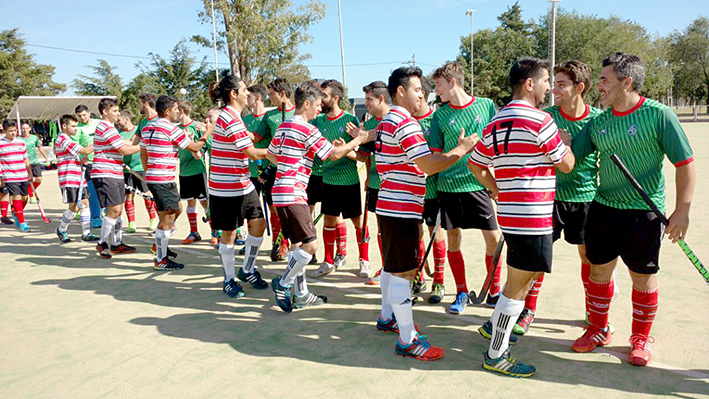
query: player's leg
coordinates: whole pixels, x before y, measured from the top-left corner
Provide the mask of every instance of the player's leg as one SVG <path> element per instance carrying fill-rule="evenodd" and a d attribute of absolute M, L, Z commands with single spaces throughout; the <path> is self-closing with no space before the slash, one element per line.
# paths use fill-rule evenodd
<path fill-rule="evenodd" d="M 362 214 L 362 201 L 361 197 L 362 193 L 359 183 L 353 185 L 341 186 L 341 210 L 343 219 L 350 219 L 355 229 L 355 237 L 358 248 L 358 264 L 359 266 L 358 275 L 363 278 L 367 278 L 370 276 L 369 247 L 369 232 L 367 226 L 362 226 L 363 221 Z M 346 224 L 342 223 L 342 227 L 337 228 L 341 231 L 343 226 L 346 232 Z M 346 252 L 338 251 L 343 257 L 343 263 Z M 344 245 L 346 248 L 346 234 Z M 338 243 L 338 247 L 343 245 Z"/>
<path fill-rule="evenodd" d="M 182 242 L 182 244 L 190 244 L 201 240 L 198 230 L 198 224 L 197 201 L 196 192 L 200 186 L 204 186 L 204 182 L 201 174 L 195 177 L 191 176 L 180 176 L 180 198 L 187 201 L 186 213 L 190 227 L 190 233 Z"/>
<path fill-rule="evenodd" d="M 263 240 L 264 233 L 266 229 L 266 223 L 257 192 L 255 190 L 245 196 L 242 203 L 241 212 L 248 225 L 248 233 L 245 240 L 245 252 L 241 268 L 237 276 L 242 282 L 248 282 L 256 289 L 266 289 L 269 285 L 262 280 L 260 273 L 256 269 L 256 259 Z"/>
<path fill-rule="evenodd" d="M 135 189 L 134 178 L 135 178 L 132 174 L 128 173 L 124 173 L 124 184 L 127 186 L 125 190 L 125 210 L 128 221 L 128 226 L 127 233 L 135 233 L 136 231 L 135 204 L 134 200 L 135 196 L 133 191 L 131 191 L 128 187 Z"/>
<path fill-rule="evenodd" d="M 337 227 L 341 212 L 339 190 L 337 186 L 323 184 L 321 210 L 324 216 L 323 221 L 323 228 L 322 232 L 323 242 L 324 259 L 322 265 L 310 275 L 315 278 L 331 273 L 336 270 L 335 263 L 335 251 L 336 245 Z"/>
<path fill-rule="evenodd" d="M 501 257 L 498 259 L 497 264 L 493 263 L 494 252 L 501 238 L 501 233 L 499 229 L 492 230 L 481 230 L 486 246 L 485 253 L 486 276 L 484 284 L 487 285 L 491 278 L 493 270 L 497 267 L 497 272 L 495 273 L 489 289 L 485 304 L 489 307 L 494 307 L 496 304 L 502 288 L 501 279 L 502 270 L 500 270 L 502 262 Z"/>
<path fill-rule="evenodd" d="M 91 218 L 91 223 L 92 227 L 97 228 L 102 226 L 102 215 L 101 211 L 103 208 L 100 204 L 100 199 L 96 187 L 94 179 L 90 178 L 91 169 L 90 165 L 86 167 L 87 173 L 87 187 L 90 194 L 89 198 Z"/>
<path fill-rule="evenodd" d="M 165 271 L 182 269 L 185 266 L 170 259 L 178 256 L 169 249 L 169 240 L 172 234 L 172 227 L 182 211 L 179 195 L 175 182 L 167 184 L 150 184 L 146 186 L 152 194 L 158 215 L 159 222 L 155 231 L 155 242 L 153 246 L 154 252 L 156 256 L 153 267 L 156 270 Z"/>
<path fill-rule="evenodd" d="M 61 243 L 67 243 L 71 241 L 67 233 L 68 227 L 75 216 L 78 208 L 76 204 L 79 188 L 73 187 L 64 187 L 61 189 L 62 193 L 62 203 L 67 204 L 67 208 L 63 213 L 58 227 L 56 233 Z"/>
<path fill-rule="evenodd" d="M 211 224 L 213 229 L 223 231 L 217 247 L 224 274 L 223 287 L 223 292 L 232 298 L 240 298 L 246 296 L 243 289 L 236 279 L 234 242 L 236 234 L 235 230 L 239 223 L 243 223 L 241 207 L 244 197 L 226 197 L 210 196 L 210 206 Z"/>
<path fill-rule="evenodd" d="M 8 216 L 9 211 L 10 207 L 10 197 L 7 191 L 7 187 L 4 183 L 2 186 L 2 194 L 0 197 L 0 211 L 1 223 L 10 225 L 14 223 L 12 221 Z"/>

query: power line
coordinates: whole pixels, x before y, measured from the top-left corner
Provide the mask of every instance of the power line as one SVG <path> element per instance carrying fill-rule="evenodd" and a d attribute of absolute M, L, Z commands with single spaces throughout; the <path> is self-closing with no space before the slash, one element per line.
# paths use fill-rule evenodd
<path fill-rule="evenodd" d="M 141 59 L 152 59 L 149 57 L 143 56 L 125 55 L 121 54 L 107 53 L 91 51 L 74 49 L 65 48 L 49 46 L 41 45 L 29 44 L 25 44 L 29 47 L 34 47 L 50 49 L 64 51 L 90 54 L 110 56 L 126 58 Z"/>

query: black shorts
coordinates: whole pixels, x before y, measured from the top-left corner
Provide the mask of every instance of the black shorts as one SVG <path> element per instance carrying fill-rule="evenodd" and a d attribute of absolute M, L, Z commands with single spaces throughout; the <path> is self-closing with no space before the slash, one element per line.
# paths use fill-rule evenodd
<path fill-rule="evenodd" d="M 571 244 L 577 245 L 581 245 L 585 243 L 585 236 L 584 232 L 590 206 L 591 202 L 573 202 L 555 201 L 553 212 L 553 240 L 556 241 L 561 238 L 562 230 L 563 232 L 565 241 Z"/>
<path fill-rule="evenodd" d="M 250 179 L 255 188 L 258 195 L 260 196 L 263 189 L 263 184 L 259 181 L 257 177 L 250 177 Z"/>
<path fill-rule="evenodd" d="M 205 173 L 201 173 L 190 176 L 179 176 L 179 180 L 180 186 L 179 190 L 181 199 L 184 200 L 196 199 L 200 201 L 204 201 L 207 200 L 207 181 Z"/>
<path fill-rule="evenodd" d="M 507 264 L 512 267 L 521 270 L 533 272 L 541 272 L 550 273 L 552 264 L 553 246 L 552 234 L 540 235 L 522 235 L 505 233 L 504 238 L 507 245 Z"/>
<path fill-rule="evenodd" d="M 244 196 L 228 197 L 221 197 L 212 195 L 209 202 L 211 218 L 211 226 L 213 230 L 217 230 L 232 231 L 243 225 L 245 220 L 264 218 L 264 213 L 261 207 L 258 193 L 254 190 Z"/>
<path fill-rule="evenodd" d="M 594 201 L 590 206 L 585 232 L 586 244 L 586 255 L 590 262 L 597 265 L 609 263 L 619 256 L 631 271 L 641 274 L 656 274 L 659 270 L 659 255 L 661 243 L 665 227 L 652 211 L 640 210 L 626 210 L 609 207 Z"/>
<path fill-rule="evenodd" d="M 307 243 L 317 240 L 317 234 L 312 219 L 309 206 L 305 204 L 295 204 L 291 205 L 275 207 L 279 218 L 284 236 L 290 240 L 292 244 L 303 243 Z"/>
<path fill-rule="evenodd" d="M 28 196 L 28 182 L 7 182 L 3 184 L 7 193 L 11 196 Z"/>
<path fill-rule="evenodd" d="M 379 189 L 368 188 L 366 192 L 367 200 L 366 198 L 367 204 L 367 209 L 369 212 L 376 213 L 376 210 L 378 198 Z"/>
<path fill-rule="evenodd" d="M 180 200 L 176 184 L 174 183 L 160 184 L 148 184 L 149 191 L 151 192 L 158 212 L 163 212 L 172 210 L 176 211 L 180 211 Z"/>
<path fill-rule="evenodd" d="M 453 193 L 439 192 L 439 197 L 442 216 L 441 226 L 447 230 L 458 228 L 465 229 L 496 230 L 498 229 L 495 213 L 491 200 L 486 190 L 481 190 L 473 192 Z"/>
<path fill-rule="evenodd" d="M 122 205 L 125 201 L 125 187 L 123 179 L 109 178 L 94 178 L 92 179 L 99 203 L 101 208 L 111 207 L 117 205 Z"/>
<path fill-rule="evenodd" d="M 62 200 L 64 204 L 75 203 L 78 201 L 79 189 L 78 187 L 61 187 L 62 196 Z M 90 198 L 90 194 L 88 188 L 89 187 L 84 187 L 81 191 L 81 196 L 82 200 Z"/>
<path fill-rule="evenodd" d="M 31 169 L 33 177 L 42 177 L 42 165 L 40 164 L 31 164 Z"/>
<path fill-rule="evenodd" d="M 381 236 L 383 251 L 383 270 L 390 273 L 401 273 L 416 269 L 418 267 L 417 260 L 419 237 L 418 226 L 421 220 L 382 216 L 378 215 L 377 216 Z"/>
<path fill-rule="evenodd" d="M 427 226 L 434 227 L 436 224 L 437 217 L 439 213 L 440 209 L 440 203 L 438 198 L 434 198 L 430 199 L 424 199 L 424 203 L 423 220 Z"/>
<path fill-rule="evenodd" d="M 323 194 L 323 177 L 321 176 L 311 175 L 309 179 L 308 185 L 306 189 L 307 199 L 308 205 L 315 205 L 320 202 L 322 202 Z"/>
<path fill-rule="evenodd" d="M 332 216 L 338 216 L 342 215 L 343 219 L 348 219 L 361 216 L 362 212 L 361 195 L 361 188 L 359 184 L 343 186 L 335 185 L 331 185 L 323 183 L 322 193 L 323 193 L 321 208 L 321 212 L 325 215 Z"/>
<path fill-rule="evenodd" d="M 124 173 L 124 182 L 127 186 L 138 190 L 144 193 L 148 191 L 148 187 L 144 180 L 145 178 L 145 172 L 133 172 L 139 175 L 144 179 L 142 180 L 136 176 L 130 173 Z M 125 194 L 132 193 L 132 191 L 125 187 Z"/>

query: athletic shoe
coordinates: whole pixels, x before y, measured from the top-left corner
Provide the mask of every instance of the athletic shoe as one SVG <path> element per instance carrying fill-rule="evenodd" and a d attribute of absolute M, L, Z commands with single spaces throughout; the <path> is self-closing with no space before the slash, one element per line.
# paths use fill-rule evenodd
<path fill-rule="evenodd" d="M 20 223 L 19 228 L 20 231 L 23 232 L 30 232 L 31 230 L 32 229 L 28 226 L 27 222 L 23 222 L 25 223 Z"/>
<path fill-rule="evenodd" d="M 632 335 L 629 340 L 630 344 L 629 361 L 630 365 L 641 366 L 646 366 L 650 362 L 651 358 L 651 354 L 649 344 L 654 342 L 654 338 L 650 337 L 646 337 L 639 335 Z"/>
<path fill-rule="evenodd" d="M 93 228 L 101 228 L 102 226 L 102 219 L 100 218 L 92 218 L 90 222 L 90 227 Z"/>
<path fill-rule="evenodd" d="M 280 260 L 286 260 L 288 259 L 289 249 L 289 245 L 287 241 L 283 240 L 279 249 L 279 251 L 278 255 Z"/>
<path fill-rule="evenodd" d="M 240 246 L 245 244 L 245 237 L 243 233 L 242 234 L 243 227 L 239 227 L 237 230 L 237 233 L 235 239 L 235 245 L 236 245 Z"/>
<path fill-rule="evenodd" d="M 105 259 L 110 259 L 112 256 L 106 243 L 98 243 L 96 247 L 96 250 L 101 257 Z"/>
<path fill-rule="evenodd" d="M 80 213 L 81 212 L 77 211 L 74 217 L 74 220 L 80 220 Z"/>
<path fill-rule="evenodd" d="M 319 268 L 311 273 L 311 277 L 316 278 L 329 274 L 336 270 L 336 269 L 333 264 L 332 264 L 325 262 Z"/>
<path fill-rule="evenodd" d="M 381 314 L 378 315 L 376 327 L 380 332 L 391 333 L 399 334 L 398 324 L 394 315 L 389 321 L 385 321 L 381 318 Z M 415 330 L 420 333 L 419 327 L 415 324 Z"/>
<path fill-rule="evenodd" d="M 182 241 L 182 244 L 185 245 L 193 243 L 199 241 L 201 241 L 201 237 L 199 233 L 197 232 L 190 232 L 188 236 Z"/>
<path fill-rule="evenodd" d="M 246 249 L 247 248 L 243 247 L 239 250 L 238 254 L 241 256 L 244 256 L 246 251 Z"/>
<path fill-rule="evenodd" d="M 492 296 L 488 293 L 485 303 L 485 306 L 491 308 L 495 308 L 500 297 L 500 294 L 498 294 L 494 296 Z"/>
<path fill-rule="evenodd" d="M 268 283 L 265 282 L 258 271 L 254 271 L 253 273 L 248 274 L 243 271 L 243 268 L 240 268 L 236 277 L 243 282 L 249 282 L 253 288 L 261 290 L 268 288 Z"/>
<path fill-rule="evenodd" d="M 513 328 L 513 333 L 517 335 L 523 335 L 527 333 L 531 324 L 534 319 L 535 313 L 532 309 L 525 308 L 520 314 L 516 323 Z"/>
<path fill-rule="evenodd" d="M 171 258 L 175 258 L 179 255 L 167 247 L 167 257 Z M 150 249 L 151 254 L 156 255 L 157 255 L 156 244 L 153 244 Z"/>
<path fill-rule="evenodd" d="M 29 199 L 29 203 L 34 204 L 38 203 L 37 202 L 37 200 L 35 196 L 30 196 Z"/>
<path fill-rule="evenodd" d="M 422 275 L 423 274 L 419 275 L 419 280 L 413 281 L 412 284 L 412 295 L 417 295 L 426 290 L 426 284 L 425 280 Z"/>
<path fill-rule="evenodd" d="M 346 256 L 342 254 L 337 254 L 334 260 L 333 265 L 335 267 L 335 271 L 336 270 L 342 267 L 346 264 Z"/>
<path fill-rule="evenodd" d="M 228 282 L 223 282 L 223 291 L 231 298 L 241 298 L 245 296 L 245 293 L 242 287 L 236 280 L 233 279 Z"/>
<path fill-rule="evenodd" d="M 111 245 L 110 249 L 112 254 L 125 253 L 133 253 L 137 250 L 136 249 L 135 247 L 129 246 L 123 243 L 118 244 L 120 245 L 115 246 Z"/>
<path fill-rule="evenodd" d="M 459 292 L 456 296 L 455 300 L 448 308 L 449 313 L 454 314 L 460 314 L 464 310 L 466 306 L 469 302 L 469 298 L 468 293 L 464 292 Z"/>
<path fill-rule="evenodd" d="M 16 228 L 19 228 L 20 227 L 20 223 L 18 218 L 16 217 L 14 217 L 14 224 Z"/>
<path fill-rule="evenodd" d="M 216 247 L 219 243 L 219 238 L 215 237 L 213 237 L 210 239 L 210 243 L 211 245 Z"/>
<path fill-rule="evenodd" d="M 607 327 L 611 334 L 613 334 L 615 333 L 615 329 L 613 325 L 609 322 L 608 323 Z M 590 324 L 589 314 L 590 313 L 586 312 L 585 318 L 584 322 L 585 320 L 586 325 L 590 326 L 591 322 Z"/>
<path fill-rule="evenodd" d="M 492 322 L 488 319 L 482 326 L 478 328 L 478 331 L 480 335 L 484 338 L 489 340 L 492 338 L 493 328 Z M 516 335 L 511 334 L 509 340 L 509 344 L 512 345 L 516 344 L 518 339 Z"/>
<path fill-rule="evenodd" d="M 238 236 L 235 240 L 235 245 L 240 246 L 245 244 L 245 240 L 243 238 L 239 237 Z"/>
<path fill-rule="evenodd" d="M 412 357 L 421 361 L 433 361 L 441 359 L 444 355 L 445 351 L 443 348 L 434 346 L 428 341 L 428 336 L 424 335 L 417 335 L 411 344 L 403 344 L 398 338 L 396 344 L 395 351 L 397 355 L 404 357 Z"/>
<path fill-rule="evenodd" d="M 361 259 L 359 261 L 359 277 L 363 278 L 367 278 L 370 276 L 371 270 L 369 261 Z"/>
<path fill-rule="evenodd" d="M 587 328 L 583 335 L 574 342 L 571 349 L 576 352 L 583 353 L 590 352 L 598 346 L 605 346 L 611 343 L 612 337 L 608 329 L 603 330 L 592 327 Z"/>
<path fill-rule="evenodd" d="M 163 260 L 159 262 L 155 259 L 153 269 L 161 271 L 169 271 L 183 269 L 185 265 L 175 262 L 168 258 L 164 258 Z"/>
<path fill-rule="evenodd" d="M 313 254 L 313 255 L 309 263 L 308 264 L 310 265 L 314 265 L 318 264 L 318 260 L 316 254 Z"/>
<path fill-rule="evenodd" d="M 327 303 L 327 296 L 313 294 L 312 292 L 308 292 L 307 294 L 301 297 L 297 295 L 294 296 L 293 301 L 293 307 L 297 309 L 301 309 L 310 306 L 315 306 L 322 305 Z"/>
<path fill-rule="evenodd" d="M 8 217 L 2 217 L 0 220 L 0 221 L 2 224 L 11 225 L 15 223 Z"/>
<path fill-rule="evenodd" d="M 150 219 L 149 225 L 148 229 L 151 230 L 156 230 L 158 226 L 159 220 L 159 219 L 155 218 L 157 219 Z"/>
<path fill-rule="evenodd" d="M 518 361 L 510 355 L 510 352 L 508 348 L 499 358 L 494 359 L 490 358 L 487 351 L 483 354 L 484 358 L 482 365 L 483 368 L 487 370 L 503 374 L 511 377 L 522 378 L 532 377 L 536 370 L 534 366 L 525 364 Z"/>
<path fill-rule="evenodd" d="M 129 222 L 128 224 L 127 233 L 134 233 L 137 231 L 136 226 L 136 222 Z"/>
<path fill-rule="evenodd" d="M 279 251 L 280 247 L 274 242 L 272 246 L 271 250 L 269 254 L 269 257 L 272 262 L 277 262 L 281 260 L 279 257 Z"/>
<path fill-rule="evenodd" d="M 89 242 L 95 242 L 99 241 L 99 237 L 96 236 L 89 232 L 85 235 L 82 236 L 82 241 Z"/>
<path fill-rule="evenodd" d="M 379 285 L 380 276 L 382 271 L 381 267 L 375 274 L 375 275 L 371 277 L 367 280 L 366 284 L 371 285 Z"/>
<path fill-rule="evenodd" d="M 71 240 L 68 236 L 67 232 L 64 232 L 60 231 L 57 227 L 56 233 L 61 243 L 66 243 L 71 242 Z"/>
<path fill-rule="evenodd" d="M 431 293 L 429 297 L 428 302 L 432 304 L 437 304 L 441 302 L 445 294 L 445 288 L 443 284 L 435 283 L 433 283 Z"/>
<path fill-rule="evenodd" d="M 281 277 L 278 277 L 272 280 L 271 287 L 275 295 L 275 299 L 278 306 L 286 313 L 291 313 L 293 308 L 292 297 L 292 286 L 288 287 L 285 287 L 280 284 Z"/>

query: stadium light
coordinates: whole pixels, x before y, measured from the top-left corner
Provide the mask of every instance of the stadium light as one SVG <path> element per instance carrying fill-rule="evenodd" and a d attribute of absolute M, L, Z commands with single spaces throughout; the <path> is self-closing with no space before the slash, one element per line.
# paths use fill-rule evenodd
<path fill-rule="evenodd" d="M 474 51 L 473 28 L 473 18 L 474 12 L 477 12 L 477 10 L 468 9 L 466 12 L 466 16 L 469 16 L 471 21 L 471 34 L 470 41 L 471 45 L 470 52 L 470 71 L 471 73 L 470 94 L 474 96 L 474 61 L 473 63 L 474 55 Z"/>
<path fill-rule="evenodd" d="M 339 28 L 340 38 L 341 52 L 342 74 L 342 82 L 343 86 L 347 87 L 345 75 L 345 65 L 344 54 L 343 33 L 342 29 L 341 6 L 341 2 L 342 1 L 338 0 L 338 8 Z"/>
<path fill-rule="evenodd" d="M 549 74 L 550 76 L 550 86 L 552 90 L 554 86 L 554 75 L 553 70 L 555 63 L 555 40 L 556 18 L 556 3 L 562 0 L 548 0 L 552 3 L 551 18 L 552 16 L 551 27 L 551 70 Z M 554 104 L 553 96 L 550 91 L 549 105 L 553 106 Z"/>

